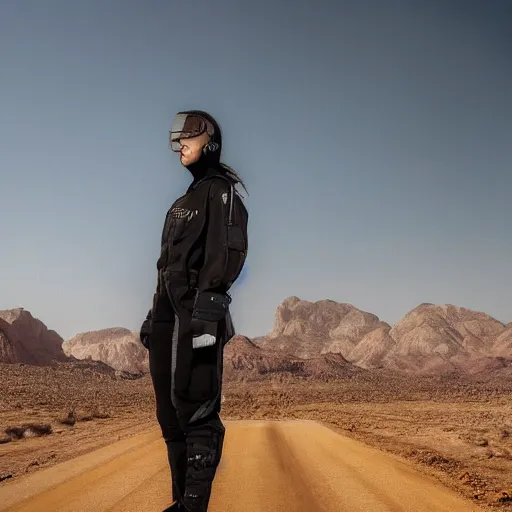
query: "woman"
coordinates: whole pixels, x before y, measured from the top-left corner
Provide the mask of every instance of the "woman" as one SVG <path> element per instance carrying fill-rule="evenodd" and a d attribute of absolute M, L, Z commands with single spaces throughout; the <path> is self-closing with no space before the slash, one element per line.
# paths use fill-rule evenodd
<path fill-rule="evenodd" d="M 247 252 L 247 230 L 248 214 L 235 187 L 241 180 L 233 170 L 220 162 L 222 139 L 219 124 L 204 111 L 189 111 L 176 114 L 169 137 L 171 149 L 180 154 L 181 164 L 191 172 L 193 180 L 186 193 L 175 202 L 167 213 L 161 240 L 161 255 L 157 262 L 158 282 L 152 308 L 141 328 L 140 340 L 149 351 L 149 366 L 155 393 L 157 418 L 166 444 L 172 477 L 172 497 L 174 502 L 166 511 L 207 512 L 212 484 L 222 451 L 225 429 L 220 419 L 223 347 L 234 334 L 229 309 L 230 298 L 227 292 L 242 270 Z"/>

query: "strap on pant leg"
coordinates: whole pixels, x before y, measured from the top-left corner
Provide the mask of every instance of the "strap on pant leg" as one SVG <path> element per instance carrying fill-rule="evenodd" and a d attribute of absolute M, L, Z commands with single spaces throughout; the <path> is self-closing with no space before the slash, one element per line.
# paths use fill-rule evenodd
<path fill-rule="evenodd" d="M 218 465 L 221 459 L 225 433 L 225 429 L 217 415 L 215 419 L 196 426 L 191 425 L 187 434 L 187 468 L 185 493 L 183 502 L 191 512 L 206 512 L 210 498 L 212 485 Z"/>

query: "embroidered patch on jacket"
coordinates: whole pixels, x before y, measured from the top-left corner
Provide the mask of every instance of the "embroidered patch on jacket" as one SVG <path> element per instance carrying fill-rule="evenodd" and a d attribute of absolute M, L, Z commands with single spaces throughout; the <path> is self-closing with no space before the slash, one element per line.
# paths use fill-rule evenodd
<path fill-rule="evenodd" d="M 227 200 L 228 194 L 224 192 L 221 197 L 222 197 L 222 201 L 224 202 L 225 205 L 227 202 Z"/>
<path fill-rule="evenodd" d="M 183 208 L 176 207 L 171 210 L 171 215 L 173 218 L 177 218 L 181 219 L 183 218 L 189 221 L 199 213 L 198 210 L 191 210 Z"/>

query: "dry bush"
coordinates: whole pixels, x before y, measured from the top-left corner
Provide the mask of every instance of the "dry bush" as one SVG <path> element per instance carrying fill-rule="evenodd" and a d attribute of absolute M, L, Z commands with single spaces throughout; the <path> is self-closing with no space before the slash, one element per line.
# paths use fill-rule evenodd
<path fill-rule="evenodd" d="M 58 419 L 59 423 L 72 426 L 76 423 L 77 419 L 75 411 L 75 409 L 72 409 L 72 410 L 68 412 L 68 416 L 59 420 Z"/>
<path fill-rule="evenodd" d="M 22 439 L 25 431 L 26 430 L 22 427 L 9 427 L 5 429 L 5 433 L 12 439 Z"/>
<path fill-rule="evenodd" d="M 52 434 L 52 428 L 50 424 L 43 424 L 27 423 L 29 424 L 24 424 L 20 427 L 15 426 L 13 427 L 9 427 L 4 431 L 10 439 L 20 439 L 28 437 L 37 437 Z"/>
<path fill-rule="evenodd" d="M 49 435 L 53 433 L 51 424 L 39 424 L 31 423 L 23 426 L 27 427 L 26 428 L 25 435 L 26 437 L 28 432 L 30 435 L 37 436 Z"/>

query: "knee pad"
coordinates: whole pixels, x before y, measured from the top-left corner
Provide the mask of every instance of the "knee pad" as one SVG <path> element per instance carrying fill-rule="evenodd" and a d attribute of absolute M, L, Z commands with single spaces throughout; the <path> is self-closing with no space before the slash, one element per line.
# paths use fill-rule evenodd
<path fill-rule="evenodd" d="M 199 476 L 203 474 L 208 477 L 211 470 L 215 470 L 220 461 L 223 446 L 224 432 L 219 432 L 216 430 L 211 430 L 207 436 L 196 437 L 191 435 L 187 438 L 188 452 L 187 461 L 191 472 Z"/>
<path fill-rule="evenodd" d="M 206 429 L 200 434 L 195 432 L 187 437 L 187 471 L 186 488 L 184 498 L 185 505 L 193 512 L 199 512 L 206 511 L 211 492 L 211 488 L 217 468 L 221 458 L 224 438 L 224 432 L 213 429 Z"/>

